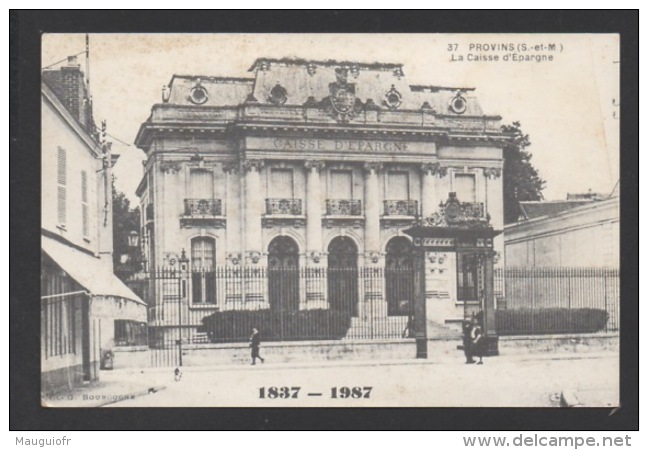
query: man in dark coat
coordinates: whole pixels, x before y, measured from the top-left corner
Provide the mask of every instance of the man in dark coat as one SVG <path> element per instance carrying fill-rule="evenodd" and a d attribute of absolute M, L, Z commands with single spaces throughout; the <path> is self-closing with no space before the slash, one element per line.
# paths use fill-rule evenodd
<path fill-rule="evenodd" d="M 250 343 L 252 363 L 250 364 L 255 365 L 256 363 L 256 358 L 260 359 L 263 364 L 265 359 L 261 357 L 259 353 L 260 345 L 261 340 L 259 330 L 255 327 L 253 327 L 252 332 L 250 339 Z"/>
<path fill-rule="evenodd" d="M 466 359 L 466 364 L 471 364 L 475 363 L 473 358 L 472 343 L 472 321 L 468 319 L 465 319 L 462 324 L 463 332 L 462 338 L 463 340 L 463 348 Z"/>

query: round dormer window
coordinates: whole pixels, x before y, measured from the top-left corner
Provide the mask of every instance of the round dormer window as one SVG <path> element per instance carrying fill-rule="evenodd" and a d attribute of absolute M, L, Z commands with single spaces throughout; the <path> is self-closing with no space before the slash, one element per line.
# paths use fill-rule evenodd
<path fill-rule="evenodd" d="M 189 98 L 192 103 L 197 104 L 201 104 L 205 103 L 208 99 L 207 91 L 202 86 L 198 85 L 191 89 Z"/>
<path fill-rule="evenodd" d="M 402 101 L 402 97 L 400 93 L 396 90 L 393 84 L 391 88 L 385 95 L 385 105 L 390 109 L 395 109 L 399 107 Z"/>
<path fill-rule="evenodd" d="M 272 103 L 276 105 L 283 105 L 287 100 L 287 90 L 278 83 L 272 88 L 272 89 L 268 100 Z"/>
<path fill-rule="evenodd" d="M 455 97 L 451 100 L 450 104 L 450 108 L 453 112 L 457 114 L 461 114 L 465 112 L 466 111 L 467 103 L 465 98 L 459 93 L 457 93 Z"/>

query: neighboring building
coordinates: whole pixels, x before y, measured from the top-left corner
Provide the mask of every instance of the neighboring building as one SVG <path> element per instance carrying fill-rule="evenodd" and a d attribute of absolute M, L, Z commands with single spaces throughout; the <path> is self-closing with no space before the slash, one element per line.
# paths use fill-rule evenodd
<path fill-rule="evenodd" d="M 512 267 L 605 267 L 615 268 L 619 267 L 619 197 L 604 198 L 601 194 L 587 194 L 569 194 L 566 201 L 536 202 L 520 202 L 521 216 L 517 223 L 507 225 L 504 229 L 504 240 L 506 265 Z"/>
<path fill-rule="evenodd" d="M 158 310 L 166 302 L 176 306 L 180 294 L 180 313 L 190 323 L 199 324 L 199 318 L 218 310 L 280 308 L 284 310 L 345 309 L 357 322 L 370 315 L 405 320 L 411 315 L 412 282 L 391 275 L 412 266 L 411 238 L 402 233 L 421 217 L 431 217 L 453 191 L 462 205 L 461 214 L 481 219 L 489 216 L 494 229 L 503 229 L 502 160 L 500 117 L 483 114 L 472 88 L 408 85 L 401 64 L 259 59 L 251 66 L 249 79 L 175 74 L 134 141 L 147 155 L 143 177 L 136 194 L 141 198 L 143 250 L 152 273 L 162 268 L 182 268 L 178 261 L 186 253 L 189 285 L 179 290 L 172 280 L 153 289 L 147 302 L 152 309 L 149 326 L 153 330 L 174 325 Z M 429 320 L 441 322 L 462 317 L 465 302 L 479 303 L 478 278 L 468 256 L 459 251 L 440 258 L 435 290 L 427 291 Z M 267 280 L 252 282 L 224 279 L 221 275 L 239 267 L 267 269 Z M 363 280 L 360 268 L 386 270 L 379 282 Z M 327 269 L 329 278 L 312 283 L 304 269 Z M 495 238 L 495 250 L 503 254 L 503 239 Z M 299 269 L 301 276 L 283 276 L 288 269 Z"/>
<path fill-rule="evenodd" d="M 84 77 L 75 58 L 69 58 L 68 63 L 59 69 L 44 70 L 42 74 L 42 149 L 41 198 L 42 230 L 41 235 L 42 255 L 41 280 L 41 355 L 42 392 L 46 394 L 64 388 L 69 388 L 83 381 L 97 379 L 102 354 L 111 349 L 125 324 L 146 323 L 146 310 L 144 302 L 114 276 L 112 261 L 112 216 L 111 171 L 113 160 L 109 144 L 100 145 L 92 116 L 92 103 L 87 93 Z"/>

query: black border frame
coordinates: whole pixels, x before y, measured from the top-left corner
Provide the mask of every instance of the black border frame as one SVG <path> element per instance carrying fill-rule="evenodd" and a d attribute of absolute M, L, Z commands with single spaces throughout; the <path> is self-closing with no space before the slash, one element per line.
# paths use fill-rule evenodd
<path fill-rule="evenodd" d="M 494 10 L 488 11 L 257 11 L 17 11 L 10 12 L 10 245 L 10 334 L 10 430 L 215 430 L 214 423 L 222 430 L 587 430 L 638 430 L 638 372 L 639 368 L 638 315 L 638 167 L 638 11 L 607 10 L 547 11 Z M 37 309 L 33 303 L 39 298 L 40 240 L 40 184 L 38 175 L 40 171 L 40 49 L 40 35 L 45 32 L 181 32 L 370 33 L 503 33 L 619 33 L 621 38 L 621 171 L 623 175 L 621 211 L 621 294 L 624 306 L 621 310 L 621 408 L 612 414 L 610 409 L 588 408 L 549 409 L 515 408 L 233 408 L 215 409 L 183 408 L 50 409 L 40 407 L 39 320 L 34 319 Z"/>

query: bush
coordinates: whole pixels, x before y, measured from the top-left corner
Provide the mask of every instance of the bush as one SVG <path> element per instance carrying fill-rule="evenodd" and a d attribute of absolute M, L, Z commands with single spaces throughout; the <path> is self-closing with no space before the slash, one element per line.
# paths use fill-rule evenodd
<path fill-rule="evenodd" d="M 242 310 L 217 312 L 203 318 L 203 324 L 200 330 L 207 333 L 212 342 L 247 342 L 251 334 L 252 327 L 257 327 L 260 331 L 263 341 L 300 340 L 340 339 L 346 336 L 351 324 L 351 319 L 347 313 L 331 310 L 309 310 L 289 312 L 266 310 L 243 311 Z"/>
<path fill-rule="evenodd" d="M 543 309 L 522 309 L 496 310 L 496 326 L 498 335 L 550 334 L 569 333 L 590 333 L 602 330 L 605 326 L 608 319 L 608 314 L 605 310 L 590 308 L 571 309 L 561 308 L 547 308 Z"/>

